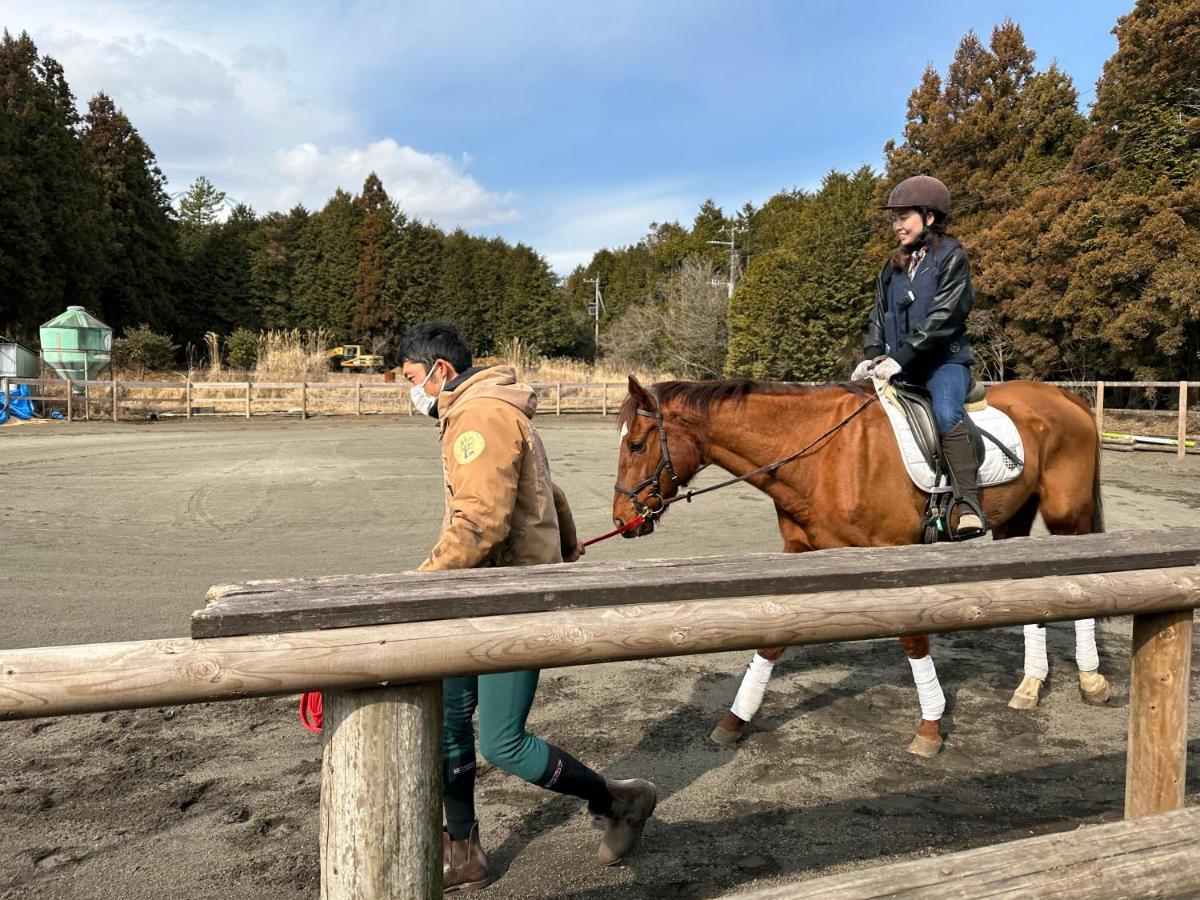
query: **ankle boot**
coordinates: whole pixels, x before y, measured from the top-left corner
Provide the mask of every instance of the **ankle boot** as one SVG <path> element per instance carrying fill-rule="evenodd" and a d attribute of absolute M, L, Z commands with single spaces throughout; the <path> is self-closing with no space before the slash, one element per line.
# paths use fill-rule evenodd
<path fill-rule="evenodd" d="M 482 888 L 488 883 L 488 860 L 481 847 L 479 838 L 478 823 L 472 826 L 469 838 L 462 840 L 452 840 L 447 832 L 443 831 L 443 877 L 444 891 L 448 893 L 460 890 L 474 890 Z"/>
<path fill-rule="evenodd" d="M 612 865 L 629 853 L 638 841 L 646 821 L 654 811 L 657 797 L 655 784 L 641 779 L 617 781 L 605 779 L 606 785 L 613 799 L 610 811 L 597 818 L 606 826 L 598 852 L 598 858 L 603 865 Z"/>
<path fill-rule="evenodd" d="M 978 494 L 978 461 L 966 424 L 961 422 L 942 436 L 942 446 L 956 503 L 960 509 L 954 536 L 958 541 L 983 536 L 987 531 Z"/>

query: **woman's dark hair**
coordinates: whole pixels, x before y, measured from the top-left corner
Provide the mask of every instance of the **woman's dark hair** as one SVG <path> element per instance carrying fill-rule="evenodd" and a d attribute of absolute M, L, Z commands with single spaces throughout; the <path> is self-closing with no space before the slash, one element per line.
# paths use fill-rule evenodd
<path fill-rule="evenodd" d="M 942 238 L 947 237 L 954 238 L 946 231 L 947 216 L 939 211 L 925 208 L 917 208 L 924 223 L 927 213 L 932 213 L 934 219 L 933 223 L 925 227 L 924 233 L 931 250 L 936 249 Z M 906 271 L 914 251 L 901 245 L 892 256 L 892 263 L 895 271 Z"/>
<path fill-rule="evenodd" d="M 458 329 L 453 323 L 432 321 L 413 326 L 405 335 L 400 343 L 399 354 L 402 362 L 422 363 L 428 372 L 439 359 L 449 362 L 460 375 L 472 366 L 473 357 Z"/>

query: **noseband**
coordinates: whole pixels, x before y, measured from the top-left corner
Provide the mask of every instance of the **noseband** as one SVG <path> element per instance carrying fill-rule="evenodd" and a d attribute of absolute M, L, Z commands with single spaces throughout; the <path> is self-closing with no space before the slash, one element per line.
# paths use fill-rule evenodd
<path fill-rule="evenodd" d="M 666 502 L 660 491 L 661 477 L 665 470 L 675 488 L 681 484 L 670 458 L 663 413 L 638 408 L 635 415 L 656 420 L 659 434 L 661 459 L 653 474 L 631 488 L 624 487 L 618 483 L 614 485 L 615 491 L 629 497 L 636 512 L 648 520 L 655 518 L 665 510 Z M 639 500 L 638 495 L 648 487 L 652 487 L 651 493 L 646 496 L 645 501 Z"/>

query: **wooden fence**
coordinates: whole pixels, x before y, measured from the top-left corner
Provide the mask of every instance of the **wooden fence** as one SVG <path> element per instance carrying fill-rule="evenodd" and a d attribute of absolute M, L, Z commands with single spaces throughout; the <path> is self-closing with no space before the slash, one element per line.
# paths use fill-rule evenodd
<path fill-rule="evenodd" d="M 177 417 L 291 415 L 302 419 L 324 415 L 414 415 L 407 383 L 351 382 L 157 381 L 128 380 L 74 381 L 6 378 L 0 381 L 0 396 L 7 396 L 10 387 L 25 385 L 31 389 L 30 399 L 61 411 L 68 421 L 101 419 L 144 418 L 149 414 Z M 625 383 L 553 383 L 534 383 L 542 414 L 615 414 L 626 395 Z"/>
<path fill-rule="evenodd" d="M 258 582 L 213 588 L 193 618 L 191 638 L 0 651 L 0 719 L 52 716 L 324 690 L 326 703 L 321 806 L 322 897 L 327 898 L 440 897 L 440 692 L 443 677 L 778 646 L 836 642 L 1116 615 L 1134 616 L 1125 815 L 1132 820 L 1183 807 L 1193 610 L 1200 605 L 1200 528 L 1073 537 L 1042 537 L 942 546 L 859 549 L 705 559 L 357 576 Z M 1142 875 L 1168 880 L 1177 894 L 1200 891 L 1200 866 L 1173 864 L 1166 852 L 1142 856 Z M 1131 827 L 1143 844 L 1181 827 L 1195 844 L 1195 816 Z M 1118 896 L 1122 882 L 1088 881 L 1089 896 Z M 946 863 L 940 889 L 945 891 L 959 863 Z M 1006 866 L 1015 872 L 1021 855 L 1008 854 Z"/>

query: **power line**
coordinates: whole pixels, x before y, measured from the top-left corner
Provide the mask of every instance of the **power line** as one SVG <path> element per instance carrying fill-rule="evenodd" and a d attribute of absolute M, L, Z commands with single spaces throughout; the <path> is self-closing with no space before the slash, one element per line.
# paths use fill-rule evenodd
<path fill-rule="evenodd" d="M 728 298 L 732 298 L 734 290 L 737 265 L 736 234 L 746 229 L 733 224 L 722 230 L 728 231 L 730 237 L 729 241 L 713 240 L 706 241 L 711 245 L 721 245 L 730 247 L 730 258 L 727 284 L 728 288 Z"/>

